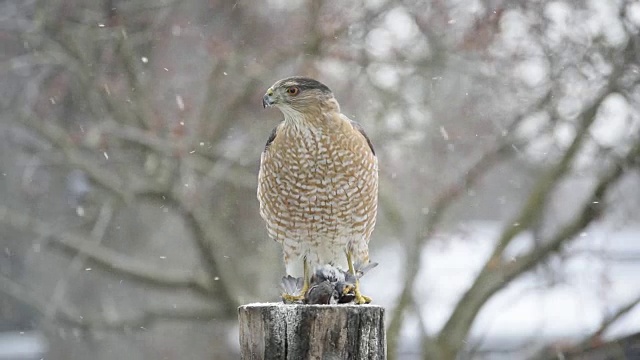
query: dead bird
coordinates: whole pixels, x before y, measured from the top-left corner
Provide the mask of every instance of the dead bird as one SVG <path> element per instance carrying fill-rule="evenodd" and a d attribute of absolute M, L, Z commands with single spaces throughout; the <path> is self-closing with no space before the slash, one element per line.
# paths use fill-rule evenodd
<path fill-rule="evenodd" d="M 317 304 L 339 304 L 352 303 L 356 297 L 355 290 L 357 281 L 369 271 L 379 264 L 371 262 L 365 265 L 357 262 L 354 266 L 355 276 L 348 271 L 330 264 L 325 265 L 317 268 L 311 277 L 308 291 L 304 295 L 303 300 L 294 303 Z M 301 294 L 304 282 L 302 277 L 296 278 L 288 275 L 282 279 L 282 287 L 286 293 L 297 296 Z"/>

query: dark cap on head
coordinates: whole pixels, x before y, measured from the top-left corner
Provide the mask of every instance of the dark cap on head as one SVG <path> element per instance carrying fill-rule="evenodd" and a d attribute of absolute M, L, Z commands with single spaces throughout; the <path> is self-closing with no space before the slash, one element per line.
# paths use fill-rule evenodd
<path fill-rule="evenodd" d="M 300 76 L 295 76 L 283 79 L 278 82 L 277 86 L 285 85 L 286 86 L 292 86 L 294 85 L 300 88 L 301 91 L 313 89 L 317 89 L 324 93 L 332 93 L 329 87 L 322 83 L 314 79 Z"/>

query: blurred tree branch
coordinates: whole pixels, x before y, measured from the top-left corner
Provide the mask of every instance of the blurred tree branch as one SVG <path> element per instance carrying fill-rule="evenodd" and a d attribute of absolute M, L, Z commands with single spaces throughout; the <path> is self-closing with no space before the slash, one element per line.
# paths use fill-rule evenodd
<path fill-rule="evenodd" d="M 82 169 L 91 180 L 128 203 L 142 199 L 161 199 L 176 206 L 187 223 L 192 226 L 193 234 L 205 271 L 168 271 L 141 262 L 137 259 L 88 242 L 72 234 L 64 233 L 52 235 L 50 245 L 69 253 L 81 255 L 112 273 L 158 286 L 191 289 L 227 304 L 228 313 L 235 312 L 236 302 L 225 286 L 227 279 L 221 276 L 215 253 L 217 245 L 215 241 L 220 228 L 213 228 L 208 223 L 211 216 L 210 210 L 194 203 L 194 196 L 184 193 L 179 171 L 184 175 L 196 170 L 205 175 L 203 185 L 198 191 L 211 190 L 220 179 L 236 185 L 246 184 L 246 175 L 235 169 L 220 173 L 218 164 L 227 169 L 231 163 L 216 154 L 212 155 L 194 145 L 200 133 L 198 128 L 188 138 L 181 134 L 164 137 L 158 134 L 141 75 L 139 59 L 131 45 L 126 25 L 94 27 L 84 24 L 74 24 L 73 27 L 84 28 L 86 33 L 69 32 L 63 20 L 56 20 L 44 16 L 39 30 L 21 36 L 35 48 L 40 49 L 39 56 L 52 59 L 48 65 L 59 64 L 77 80 L 95 117 L 106 119 L 96 126 L 90 125 L 88 134 L 80 144 L 69 131 L 55 121 L 40 119 L 36 112 L 27 111 L 21 118 L 21 124 L 36 132 L 64 154 L 66 160 L 65 167 Z M 146 156 L 157 156 L 161 168 L 153 173 L 135 166 L 123 167 L 112 161 L 101 164 L 99 147 L 113 138 L 140 145 L 147 151 Z M 112 48 L 116 57 L 111 60 L 116 65 L 123 66 L 127 86 L 123 87 L 127 94 L 114 97 L 108 83 L 95 75 L 94 62 L 100 63 L 102 59 L 91 59 L 92 54 L 101 57 L 104 52 L 101 48 L 95 52 L 85 50 L 92 47 L 96 38 L 108 44 L 107 49 Z M 225 115 L 213 123 L 224 129 L 234 118 L 228 111 L 237 111 L 258 82 L 253 78 L 244 88 L 244 96 L 238 96 L 225 111 Z M 223 73 L 224 64 L 217 64 L 209 82 L 207 96 L 213 97 Z M 212 117 L 214 106 L 204 106 L 201 117 L 203 123 Z M 212 145 L 223 139 L 224 131 L 215 131 Z M 43 6 L 57 7 L 57 5 L 39 3 Z M 48 226 L 44 223 L 36 223 L 44 229 Z M 204 104 L 215 104 L 206 100 Z M 108 143 L 112 146 L 121 144 Z M 36 219 L 28 219 L 33 223 Z"/>
<path fill-rule="evenodd" d="M 89 331 L 119 331 L 147 327 L 158 321 L 169 320 L 209 321 L 224 314 L 221 310 L 214 308 L 177 308 L 173 307 L 150 309 L 143 310 L 133 316 L 109 315 L 98 316 L 81 314 L 78 309 L 70 304 L 63 302 L 57 305 L 52 315 L 49 310 L 49 305 L 44 296 L 33 292 L 0 274 L 0 291 L 16 300 L 29 306 L 38 312 L 48 321 L 55 321 L 65 325 Z"/>
<path fill-rule="evenodd" d="M 490 297 L 524 272 L 537 264 L 553 251 L 557 251 L 563 243 L 570 240 L 580 231 L 590 224 L 601 210 L 595 211 L 597 207 L 604 206 L 600 203 L 609 187 L 613 183 L 621 176 L 624 165 L 637 157 L 640 141 L 627 155 L 623 163 L 618 163 L 601 178 L 590 198 L 572 221 L 541 245 L 512 263 L 505 263 L 503 257 L 504 250 L 518 234 L 531 226 L 545 209 L 548 197 L 559 180 L 565 175 L 582 144 L 591 125 L 595 120 L 600 105 L 609 94 L 616 89 L 618 80 L 622 74 L 627 62 L 617 65 L 609 78 L 607 86 L 600 91 L 600 95 L 586 108 L 582 111 L 573 141 L 559 162 L 547 173 L 539 178 L 521 212 L 514 220 L 506 225 L 491 256 L 484 265 L 480 273 L 459 301 L 449 319 L 438 335 L 438 348 L 435 354 L 438 358 L 453 359 L 461 349 L 473 321 L 482 307 Z M 633 46 L 630 41 L 627 46 Z"/>
<path fill-rule="evenodd" d="M 98 244 L 90 242 L 83 238 L 67 232 L 53 230 L 54 226 L 34 218 L 28 215 L 11 210 L 5 207 L 0 207 L 0 221 L 20 230 L 31 231 L 49 240 L 48 244 L 71 253 L 82 254 L 92 263 L 104 268 L 111 274 L 118 276 L 123 276 L 135 281 L 139 281 L 150 285 L 162 287 L 191 289 L 203 294 L 210 294 L 214 291 L 206 273 L 197 270 L 193 271 L 170 270 L 164 266 L 160 267 L 144 263 L 135 257 L 121 254 Z"/>
<path fill-rule="evenodd" d="M 626 316 L 630 312 L 636 308 L 640 303 L 640 296 L 639 296 L 620 307 L 604 318 L 598 329 L 581 342 L 576 348 L 579 349 L 584 349 L 591 345 L 598 342 L 607 330 L 618 321 Z"/>
<path fill-rule="evenodd" d="M 565 354 L 574 354 L 583 352 L 591 347 L 596 346 L 604 341 L 602 337 L 607 330 L 618 321 L 623 318 L 640 304 L 640 296 L 631 300 L 614 311 L 604 318 L 597 329 L 577 344 L 569 348 L 558 349 L 548 348 L 544 348 L 535 355 L 529 358 L 531 360 L 552 360 L 557 359 Z"/>
<path fill-rule="evenodd" d="M 413 301 L 413 290 L 418 272 L 421 264 L 420 260 L 421 250 L 426 242 L 432 237 L 445 213 L 455 202 L 460 195 L 464 194 L 466 189 L 481 180 L 482 176 L 488 172 L 497 163 L 512 154 L 511 150 L 515 147 L 523 146 L 527 141 L 515 138 L 515 131 L 524 119 L 532 112 L 548 106 L 552 95 L 548 93 L 529 109 L 514 119 L 506 129 L 506 135 L 501 138 L 499 144 L 487 151 L 471 166 L 467 169 L 459 180 L 440 192 L 440 195 L 436 198 L 422 222 L 420 229 L 407 249 L 407 260 L 405 264 L 402 290 L 392 313 L 387 333 L 389 353 L 390 358 L 394 356 L 400 329 L 403 322 L 403 314 Z M 433 344 L 428 339 L 424 339 L 424 344 Z"/>
<path fill-rule="evenodd" d="M 494 294 L 506 286 L 518 276 L 540 263 L 551 253 L 560 250 L 561 245 L 573 239 L 601 214 L 604 208 L 603 202 L 607 191 L 622 175 L 624 166 L 634 158 L 640 155 L 640 141 L 628 155 L 624 162 L 615 164 L 611 170 L 600 179 L 590 197 L 585 201 L 583 206 L 574 219 L 567 224 L 552 237 L 544 241 L 541 246 L 536 248 L 508 264 L 494 258 L 489 259 L 469 290 L 462 297 L 451 316 L 438 336 L 438 347 L 428 349 L 432 357 L 435 349 L 437 358 L 450 359 L 459 351 L 474 319 L 484 303 Z M 458 337 L 458 343 L 454 342 L 453 337 Z"/>
<path fill-rule="evenodd" d="M 64 298 L 66 291 L 67 293 L 70 278 L 77 273 L 84 267 L 88 257 L 83 253 L 80 250 L 71 260 L 65 272 L 57 281 L 52 293 L 51 300 L 47 312 L 48 317 L 54 317 L 57 308 Z M 112 202 L 108 200 L 101 208 L 89 237 L 96 246 L 100 246 L 106 232 L 113 218 L 114 210 Z M 39 237 L 46 241 L 56 232 L 50 231 L 48 236 L 39 233 Z"/>
<path fill-rule="evenodd" d="M 21 123 L 31 129 L 37 132 L 58 149 L 62 151 L 66 158 L 69 167 L 81 169 L 86 172 L 93 181 L 128 202 L 138 193 L 155 192 L 167 191 L 167 184 L 158 184 L 148 180 L 137 179 L 130 173 L 126 176 L 118 175 L 111 170 L 97 163 L 95 156 L 91 156 L 74 144 L 67 131 L 56 125 L 50 121 L 43 121 L 31 115 L 26 115 L 21 117 Z"/>

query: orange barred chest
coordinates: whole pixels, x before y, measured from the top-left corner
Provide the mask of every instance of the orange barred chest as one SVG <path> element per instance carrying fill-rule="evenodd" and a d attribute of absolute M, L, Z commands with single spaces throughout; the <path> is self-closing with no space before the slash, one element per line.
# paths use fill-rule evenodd
<path fill-rule="evenodd" d="M 372 231 L 375 220 L 377 196 L 377 161 L 364 141 L 355 134 L 302 132 L 297 129 L 283 131 L 263 154 L 261 164 L 258 193 L 262 217 L 265 219 L 270 236 L 279 242 L 290 241 L 308 241 L 329 239 L 343 245 L 355 236 L 367 241 Z"/>

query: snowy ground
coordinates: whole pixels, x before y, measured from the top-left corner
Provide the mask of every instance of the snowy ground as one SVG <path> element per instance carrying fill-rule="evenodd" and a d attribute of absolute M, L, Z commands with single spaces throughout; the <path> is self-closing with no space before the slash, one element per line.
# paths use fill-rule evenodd
<path fill-rule="evenodd" d="M 38 332 L 2 332 L 0 335 L 0 360 L 28 360 L 43 359 L 43 355 L 46 353 L 47 345 L 46 340 L 42 334 Z"/>

